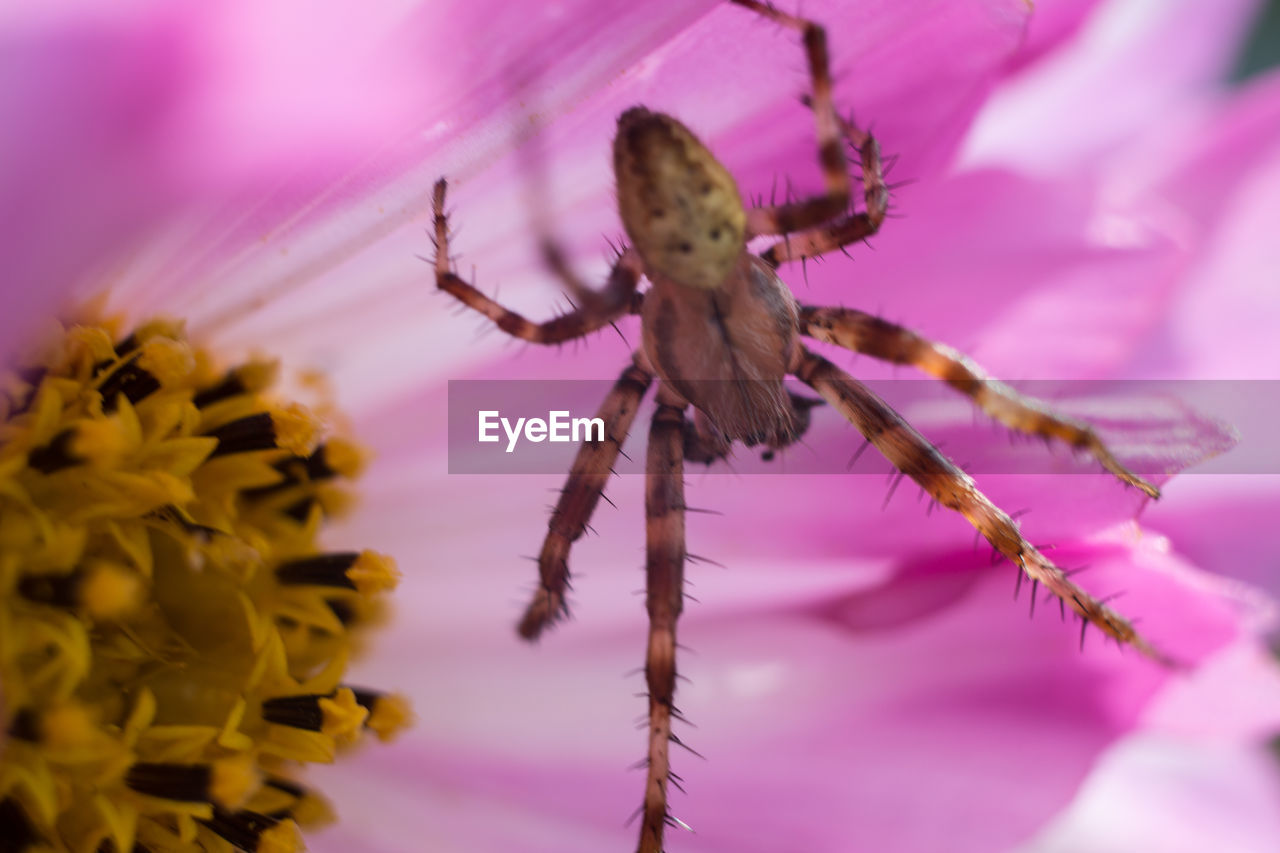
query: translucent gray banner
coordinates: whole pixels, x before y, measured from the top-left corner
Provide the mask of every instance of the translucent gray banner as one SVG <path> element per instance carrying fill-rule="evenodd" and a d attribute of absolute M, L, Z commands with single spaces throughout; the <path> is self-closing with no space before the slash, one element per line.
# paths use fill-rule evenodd
<path fill-rule="evenodd" d="M 1092 426 L 1122 464 L 1141 476 L 1154 477 L 1176 473 L 1280 474 L 1280 382 L 1235 380 L 1107 380 L 1103 381 L 1024 381 L 1009 386 L 1053 412 Z M 448 461 L 450 474 L 550 474 L 567 472 L 582 442 L 600 438 L 599 409 L 615 384 L 610 380 L 469 380 L 448 382 Z M 1058 441 L 1049 442 L 1011 430 L 986 415 L 965 395 L 937 380 L 866 381 L 866 386 L 971 474 L 1098 474 L 1101 468 L 1093 458 Z M 799 442 L 774 454 L 736 444 L 729 459 L 710 465 L 709 473 L 756 474 L 887 474 L 890 466 L 872 448 L 854 458 L 864 442 L 855 429 L 830 405 L 822 405 L 810 411 L 811 424 Z M 643 473 L 645 440 L 653 407 L 651 390 L 634 420 L 614 470 L 621 475 Z M 816 399 L 818 395 L 802 383 L 787 382 L 794 394 Z M 703 469 L 702 464 L 686 462 L 688 470 Z"/>

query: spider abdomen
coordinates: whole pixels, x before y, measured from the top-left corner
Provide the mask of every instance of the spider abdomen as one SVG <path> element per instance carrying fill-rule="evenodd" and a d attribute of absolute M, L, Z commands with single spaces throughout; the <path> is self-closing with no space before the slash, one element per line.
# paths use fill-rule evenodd
<path fill-rule="evenodd" d="M 672 117 L 637 106 L 620 115 L 614 146 L 614 167 L 620 215 L 629 238 L 644 261 L 648 274 L 661 276 L 691 288 L 706 289 L 718 287 L 733 270 L 744 247 L 746 216 L 735 179 L 690 130 Z"/>
<path fill-rule="evenodd" d="M 712 290 L 691 289 L 656 276 L 643 308 L 643 338 L 645 352 L 658 374 L 695 407 L 701 410 L 727 439 L 751 445 L 761 442 L 776 446 L 788 444 L 796 432 L 795 413 L 782 381 L 798 352 L 798 309 L 790 292 L 768 265 L 743 251 L 738 262 L 721 286 Z"/>

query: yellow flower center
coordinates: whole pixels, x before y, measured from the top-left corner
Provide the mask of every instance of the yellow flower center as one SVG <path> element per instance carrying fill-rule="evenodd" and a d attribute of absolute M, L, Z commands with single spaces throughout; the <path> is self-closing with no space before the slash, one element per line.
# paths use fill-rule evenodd
<path fill-rule="evenodd" d="M 321 424 L 305 407 L 270 397 L 275 365 L 257 360 L 224 372 L 186 340 L 181 324 L 157 319 L 122 337 L 103 326 L 72 326 L 35 361 L 0 375 L 0 815 L 3 848 L 81 851 L 288 851 L 300 848 L 298 826 L 324 822 L 330 813 L 323 799 L 294 779 L 301 762 L 328 760 L 367 731 L 386 741 L 411 721 L 403 698 L 343 684 L 345 666 L 362 630 L 378 618 L 383 596 L 399 578 L 392 560 L 371 551 L 323 553 L 316 544 L 321 523 L 351 503 L 342 481 L 355 477 L 364 461 L 356 445 L 336 437 L 322 442 Z"/>

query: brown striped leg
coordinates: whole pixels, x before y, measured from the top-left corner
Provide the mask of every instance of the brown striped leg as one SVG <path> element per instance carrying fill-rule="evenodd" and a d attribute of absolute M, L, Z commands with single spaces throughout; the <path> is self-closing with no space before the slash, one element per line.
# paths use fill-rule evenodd
<path fill-rule="evenodd" d="M 641 853 L 662 853 L 665 827 L 676 822 L 668 813 L 669 748 L 676 740 L 671 731 L 673 719 L 679 715 L 673 704 L 676 676 L 676 624 L 683 605 L 683 565 L 686 554 L 685 547 L 682 445 L 685 403 L 663 386 L 659 388 L 658 407 L 652 420 L 648 444 L 646 474 L 646 591 L 650 628 L 645 668 L 649 705 L 648 771 L 638 849 Z"/>
<path fill-rule="evenodd" d="M 1161 495 L 1156 487 L 1123 466 L 1087 424 L 1055 413 L 1041 402 L 1021 396 L 1012 388 L 994 379 L 965 356 L 952 348 L 923 338 L 910 330 L 861 311 L 843 308 L 803 306 L 801 310 L 802 331 L 805 335 L 889 362 L 913 366 L 945 382 L 971 398 L 985 413 L 1013 430 L 1059 440 L 1091 454 L 1104 468 L 1126 484 L 1136 487 L 1153 499 Z"/>
<path fill-rule="evenodd" d="M 829 67 L 829 57 L 825 30 L 815 22 L 789 15 L 757 0 L 730 0 L 780 25 L 801 32 L 809 65 L 813 91 L 810 99 L 816 122 L 819 161 L 827 188 L 824 195 L 793 203 L 748 209 L 746 227 L 749 235 L 782 234 L 804 230 L 840 216 L 850 204 L 851 188 L 841 133 L 841 123 L 832 101 L 832 83 Z"/>
<path fill-rule="evenodd" d="M 436 183 L 433 195 L 435 262 L 437 286 L 471 308 L 483 314 L 511 336 L 535 343 L 556 344 L 584 336 L 605 327 L 626 313 L 638 313 L 642 296 L 635 291 L 642 273 L 641 261 L 634 251 L 627 250 L 617 259 L 604 290 L 593 291 L 585 287 L 570 271 L 555 247 L 544 247 L 544 254 L 553 271 L 564 279 L 567 287 L 582 303 L 575 309 L 544 323 L 535 323 L 495 302 L 452 271 L 448 251 L 449 231 L 444 206 L 447 184 L 442 178 Z"/>
<path fill-rule="evenodd" d="M 875 139 L 849 122 L 839 119 L 842 133 L 859 154 L 864 192 L 865 212 L 844 215 L 830 224 L 791 235 L 761 253 L 761 257 L 775 267 L 786 261 L 813 258 L 863 240 L 878 232 L 887 214 L 889 206 L 888 188 L 884 181 L 879 146 Z"/>
<path fill-rule="evenodd" d="M 804 350 L 794 374 L 812 387 L 845 416 L 898 470 L 910 477 L 939 503 L 962 514 L 997 550 L 1022 569 L 1034 584 L 1043 584 L 1076 613 L 1119 642 L 1126 643 L 1155 660 L 1170 666 L 1176 665 L 1139 635 L 1130 623 L 1071 581 L 1066 574 L 1023 538 L 1013 520 L 993 504 L 979 491 L 971 478 L 951 462 L 894 411 L 863 385 L 820 356 Z"/>
<path fill-rule="evenodd" d="M 583 441 L 548 524 L 548 531 L 538 560 L 540 584 L 518 625 L 519 635 L 530 640 L 537 638 L 544 629 L 567 613 L 566 593 L 569 583 L 568 556 L 573 542 L 581 537 L 600 499 L 642 399 L 652 380 L 652 375 L 637 359 L 625 369 L 596 413 L 605 425 L 603 441 Z"/>

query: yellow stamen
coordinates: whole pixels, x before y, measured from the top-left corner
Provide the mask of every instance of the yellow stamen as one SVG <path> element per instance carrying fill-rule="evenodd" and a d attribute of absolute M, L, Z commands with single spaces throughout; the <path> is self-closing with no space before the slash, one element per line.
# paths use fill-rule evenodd
<path fill-rule="evenodd" d="M 340 439 L 331 439 L 323 447 L 325 463 L 338 477 L 353 478 L 359 475 L 364 467 L 365 459 L 358 446 L 348 441 Z"/>
<path fill-rule="evenodd" d="M 400 574 L 393 559 L 387 556 L 370 551 L 363 551 L 345 574 L 360 593 L 367 595 L 393 590 L 399 582 Z"/>
<path fill-rule="evenodd" d="M 369 710 L 357 703 L 354 693 L 351 689 L 346 687 L 337 689 L 333 697 L 319 700 L 319 706 L 323 716 L 322 732 L 334 738 L 336 743 L 350 743 L 356 740 L 369 714 Z"/>
<path fill-rule="evenodd" d="M 275 382 L 279 371 L 279 364 L 275 361 L 251 361 L 232 371 L 235 377 L 247 392 L 256 393 L 266 389 Z"/>
<path fill-rule="evenodd" d="M 413 723 L 414 716 L 406 698 L 400 695 L 394 694 L 379 696 L 373 705 L 366 726 L 375 733 L 381 742 L 389 742 Z"/>
<path fill-rule="evenodd" d="M 186 340 L 185 323 L 180 319 L 168 317 L 155 317 L 144 321 L 132 330 L 131 337 L 135 343 L 141 344 L 157 337 L 162 337 L 174 340 Z M 123 342 L 127 345 L 128 341 Z"/>
<path fill-rule="evenodd" d="M 324 798 L 311 792 L 307 792 L 295 801 L 289 810 L 299 825 L 309 827 L 317 827 L 329 824 L 335 820 L 335 816 L 331 807 Z"/>
<path fill-rule="evenodd" d="M 310 455 L 318 445 L 321 433 L 320 424 L 306 407 L 294 403 L 282 408 L 274 410 L 271 414 L 279 447 L 300 456 Z"/>
<path fill-rule="evenodd" d="M 41 740 L 45 745 L 60 751 L 81 745 L 90 739 L 96 730 L 96 724 L 87 708 L 77 704 L 67 704 L 50 710 L 42 716 L 40 730 Z"/>
<path fill-rule="evenodd" d="M 217 804 L 228 809 L 238 809 L 259 788 L 261 777 L 250 756 L 244 755 L 221 760 L 214 763 L 209 788 L 210 798 Z"/>
<path fill-rule="evenodd" d="M 55 851 L 141 848 L 177 853 L 202 850 L 293 851 L 301 847 L 296 821 L 318 823 L 330 814 L 323 797 L 289 780 L 303 761 L 333 761 L 338 746 L 371 731 L 383 738 L 411 716 L 400 701 L 339 686 L 348 660 L 398 576 L 393 560 L 371 551 L 330 554 L 316 544 L 322 523 L 351 499 L 347 482 L 364 464 L 359 447 L 339 437 L 322 438 L 319 418 L 300 405 L 265 397 L 277 368 L 261 359 L 221 373 L 210 356 L 188 344 L 181 321 L 155 320 L 125 334 L 106 326 L 71 326 L 11 372 L 0 372 L 0 709 L 0 840 Z"/>
<path fill-rule="evenodd" d="M 144 591 L 141 575 L 124 567 L 106 562 L 96 562 L 87 570 L 82 592 L 82 602 L 87 614 L 97 620 L 107 620 L 119 618 L 127 614 L 139 605 Z"/>
<path fill-rule="evenodd" d="M 263 832 L 259 839 L 255 853 L 293 853 L 303 849 L 297 826 L 292 820 L 285 820 Z"/>
<path fill-rule="evenodd" d="M 184 342 L 165 337 L 158 336 L 147 341 L 142 347 L 138 362 L 138 366 L 154 377 L 163 386 L 173 385 L 190 375 L 195 366 L 194 356 L 189 346 Z"/>

